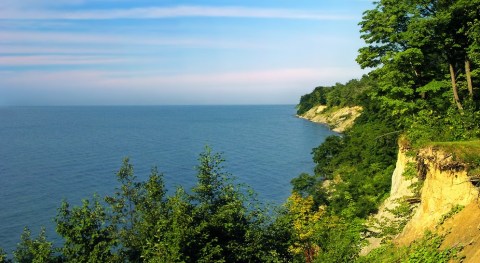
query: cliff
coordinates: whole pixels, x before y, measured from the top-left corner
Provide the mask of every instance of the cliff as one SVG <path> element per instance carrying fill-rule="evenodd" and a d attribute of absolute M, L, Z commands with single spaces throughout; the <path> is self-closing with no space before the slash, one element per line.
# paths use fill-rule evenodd
<path fill-rule="evenodd" d="M 466 206 L 477 201 L 478 194 L 478 190 L 471 182 L 467 172 L 466 165 L 459 161 L 454 159 L 452 154 L 430 147 L 420 151 L 417 157 L 418 176 L 424 180 L 421 192 L 420 206 L 415 211 L 411 219 L 397 239 L 398 244 L 407 244 L 423 235 L 426 230 L 433 230 L 439 223 L 441 218 L 452 210 L 456 206 Z"/>
<path fill-rule="evenodd" d="M 330 107 L 324 105 L 314 106 L 310 110 L 303 114 L 297 117 L 303 118 L 309 120 L 313 122 L 325 124 L 329 126 L 333 131 L 338 132 L 343 132 L 347 129 L 353 126 L 355 119 L 359 117 L 362 111 L 362 107 L 358 106 L 350 107 Z"/>
<path fill-rule="evenodd" d="M 394 240 L 397 245 L 407 245 L 424 234 L 427 229 L 445 236 L 441 249 L 453 247 L 461 248 L 460 256 L 464 262 L 478 262 L 480 254 L 480 210 L 478 201 L 479 193 L 477 186 L 477 176 L 474 172 L 476 163 L 470 163 L 466 160 L 477 155 L 480 144 L 476 142 L 465 142 L 461 143 L 452 143 L 446 148 L 433 146 L 420 150 L 416 158 L 419 179 L 424 179 L 419 207 L 415 210 L 412 217 L 399 236 Z M 466 153 L 470 158 L 465 158 Z"/>
<path fill-rule="evenodd" d="M 407 176 L 406 174 L 415 162 L 415 158 L 407 156 L 407 150 L 400 145 L 395 169 L 392 175 L 390 195 L 382 204 L 379 208 L 378 213 L 369 218 L 369 230 L 374 233 L 371 237 L 367 238 L 369 245 L 363 248 L 360 254 L 365 255 L 369 253 L 372 249 L 379 247 L 385 238 L 389 239 L 398 232 L 402 229 L 409 217 L 403 216 L 396 212 L 403 203 L 415 198 L 413 187 L 419 180 L 415 177 Z M 411 204 L 411 209 L 415 208 L 416 204 Z"/>
<path fill-rule="evenodd" d="M 411 214 L 403 216 L 404 222 L 396 225 L 402 227 L 397 235 L 392 237 L 394 243 L 398 246 L 405 246 L 423 237 L 427 230 L 445 237 L 441 249 L 456 247 L 462 250 L 459 255 L 463 262 L 476 262 L 480 256 L 480 209 L 478 201 L 479 193 L 477 186 L 478 168 L 474 168 L 478 165 L 480 146 L 480 142 L 461 142 L 459 143 L 445 143 L 448 147 L 432 145 L 417 151 L 415 157 L 408 157 L 406 149 L 401 147 L 398 156 L 397 165 L 392 177 L 392 186 L 390 196 L 381 207 L 378 214 L 373 217 L 372 221 L 377 223 L 372 225 L 371 230 L 382 230 L 379 225 L 390 224 L 390 230 L 397 222 L 402 222 L 402 218 L 392 214 L 392 210 L 399 206 L 399 199 L 409 202 Z M 370 244 L 362 251 L 364 255 L 374 248 L 378 247 L 383 237 L 369 238 Z M 408 167 L 414 167 L 416 175 L 413 179 L 408 175 Z M 414 190 L 417 183 L 421 188 Z"/>

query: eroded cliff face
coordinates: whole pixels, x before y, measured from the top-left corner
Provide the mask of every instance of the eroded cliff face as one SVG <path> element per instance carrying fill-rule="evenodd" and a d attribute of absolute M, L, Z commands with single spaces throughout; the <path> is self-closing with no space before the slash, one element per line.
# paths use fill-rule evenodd
<path fill-rule="evenodd" d="M 380 209 L 380 216 L 384 211 L 386 213 L 385 216 L 389 216 L 388 210 L 393 209 L 398 206 L 398 202 L 402 200 L 408 198 L 413 197 L 414 193 L 411 188 L 412 184 L 419 180 L 416 178 L 409 178 L 404 174 L 409 164 L 414 164 L 415 162 L 414 157 L 407 157 L 405 149 L 400 146 L 395 169 L 392 176 L 392 179 L 390 195 L 385 201 Z"/>
<path fill-rule="evenodd" d="M 422 238 L 427 230 L 446 236 L 441 249 L 454 247 L 461 248 L 460 257 L 464 257 L 462 262 L 480 262 L 480 215 L 479 192 L 467 174 L 468 166 L 454 159 L 453 154 L 431 147 L 420 150 L 415 157 L 408 157 L 406 147 L 400 146 L 396 166 L 392 178 L 392 183 L 390 195 L 379 208 L 379 212 L 370 219 L 370 231 L 379 235 L 368 238 L 370 245 L 363 248 L 361 255 L 365 255 L 375 248 L 379 247 L 383 238 L 393 238 L 394 243 L 400 246 L 408 245 L 417 239 Z M 406 202 L 411 210 L 410 216 L 402 218 L 392 212 L 402 202 Z M 386 226 L 391 228 L 400 225 L 399 232 L 396 236 L 389 236 L 382 232 Z M 452 208 L 465 207 L 456 214 L 452 213 Z M 421 185 L 420 189 L 414 190 L 416 185 Z"/>
<path fill-rule="evenodd" d="M 392 211 L 400 205 L 400 203 L 413 197 L 414 193 L 411 186 L 419 180 L 416 178 L 409 178 L 403 174 L 408 168 L 409 164 L 415 164 L 415 159 L 406 155 L 407 150 L 400 145 L 395 169 L 392 176 L 390 195 L 379 208 L 379 212 L 369 219 L 370 225 L 369 230 L 380 235 L 382 231 L 381 225 L 386 225 L 390 226 L 394 224 L 401 224 L 401 221 L 406 219 L 402 218 L 398 218 Z M 382 241 L 385 237 L 374 236 L 367 239 L 369 245 L 363 248 L 360 254 L 362 255 L 366 255 L 372 250 L 380 246 Z"/>
<path fill-rule="evenodd" d="M 355 119 L 359 117 L 363 108 L 359 106 L 350 107 L 336 108 L 329 108 L 324 105 L 320 105 L 314 107 L 299 117 L 309 120 L 313 122 L 322 123 L 328 125 L 333 131 L 338 132 L 343 132 L 347 129 L 353 126 Z"/>
<path fill-rule="evenodd" d="M 407 224 L 402 232 L 395 240 L 396 244 L 405 245 L 410 243 L 416 239 L 422 237 L 426 230 L 434 230 L 439 226 L 441 218 L 448 213 L 456 206 L 467 206 L 476 202 L 479 193 L 476 187 L 471 183 L 467 173 L 466 166 L 459 162 L 454 160 L 451 154 L 440 151 L 433 148 L 428 148 L 420 151 L 416 159 L 420 179 L 424 180 L 420 195 L 420 202 L 411 219 Z"/>

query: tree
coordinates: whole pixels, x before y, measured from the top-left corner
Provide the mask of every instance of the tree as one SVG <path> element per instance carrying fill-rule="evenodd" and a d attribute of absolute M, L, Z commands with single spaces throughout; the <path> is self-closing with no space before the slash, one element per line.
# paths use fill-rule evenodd
<path fill-rule="evenodd" d="M 120 169 L 117 173 L 117 179 L 120 183 L 120 188 L 117 188 L 114 196 L 107 196 L 105 199 L 106 203 L 110 205 L 112 212 L 111 216 L 109 219 L 116 230 L 116 231 L 112 233 L 116 235 L 115 239 L 117 239 L 122 245 L 119 252 L 126 258 L 133 262 L 140 260 L 141 252 L 141 243 L 139 234 L 137 231 L 137 226 L 139 222 L 139 217 L 137 210 L 136 204 L 140 203 L 141 189 L 141 184 L 137 182 L 133 167 L 128 158 L 125 158 Z"/>
<path fill-rule="evenodd" d="M 191 260 L 189 256 L 188 243 L 196 241 L 192 239 L 193 220 L 192 217 L 192 206 L 189 202 L 189 197 L 186 193 L 183 188 L 179 187 L 173 196 L 168 197 L 164 206 L 163 212 L 166 213 L 165 217 L 156 221 L 150 234 L 153 235 L 147 242 L 147 246 L 144 247 L 142 257 L 146 262 L 190 262 Z"/>
<path fill-rule="evenodd" d="M 191 198 L 195 206 L 193 211 L 194 225 L 195 225 L 194 232 L 196 244 L 191 244 L 192 248 L 195 253 L 191 258 L 203 262 L 218 262 L 222 261 L 233 262 L 239 262 L 242 257 L 246 256 L 242 251 L 246 243 L 246 234 L 250 223 L 248 220 L 247 210 L 244 204 L 244 197 L 237 186 L 232 183 L 231 175 L 223 171 L 223 164 L 224 160 L 219 153 L 213 154 L 210 148 L 206 147 L 205 151 L 200 156 L 197 176 L 198 182 L 196 186 L 192 189 L 193 194 Z"/>
<path fill-rule="evenodd" d="M 91 202 L 85 198 L 82 202 L 82 206 L 70 208 L 70 205 L 64 200 L 55 219 L 57 226 L 56 230 L 64 239 L 64 244 L 62 250 L 62 254 L 67 262 L 113 262 L 119 259 L 115 253 L 118 241 L 115 237 L 115 227 L 107 221 L 108 219 L 105 209 L 100 203 L 96 195 Z"/>
<path fill-rule="evenodd" d="M 42 228 L 37 238 L 33 239 L 31 237 L 31 231 L 26 226 L 21 236 L 21 240 L 16 249 L 13 253 L 15 262 L 22 263 L 31 263 L 56 262 L 57 260 L 54 256 L 52 242 L 47 241 L 46 235 L 45 228 Z"/>
<path fill-rule="evenodd" d="M 479 17 L 478 7 L 480 2 L 476 0 L 472 1 L 464 0 L 451 1 L 443 0 L 418 0 L 404 1 L 383 0 L 376 2 L 375 8 L 365 12 L 361 24 L 362 37 L 368 45 L 360 49 L 357 59 L 362 68 L 370 67 L 375 68 L 374 73 L 379 78 L 380 90 L 379 97 L 385 106 L 393 108 L 395 113 L 405 114 L 411 112 L 415 109 L 414 101 L 420 98 L 424 100 L 427 89 L 421 88 L 433 81 L 443 80 L 443 73 L 450 75 L 453 97 L 458 109 L 462 110 L 462 106 L 458 81 L 463 68 L 469 92 L 473 97 L 473 84 L 471 76 L 471 60 L 468 51 L 472 43 L 468 36 L 473 23 Z"/>
<path fill-rule="evenodd" d="M 0 263 L 6 263 L 11 261 L 7 260 L 7 255 L 5 251 L 4 252 L 3 248 L 0 247 Z"/>
<path fill-rule="evenodd" d="M 314 237 L 316 232 L 320 231 L 318 223 L 323 215 L 325 214 L 325 207 L 315 208 L 312 196 L 304 198 L 294 191 L 287 201 L 286 206 L 293 225 L 293 243 L 289 249 L 293 254 L 303 256 L 305 260 L 305 262 L 310 263 L 316 258 L 321 249 Z"/>
<path fill-rule="evenodd" d="M 157 168 L 153 168 L 147 181 L 140 184 L 140 194 L 137 202 L 135 202 L 135 212 L 138 217 L 138 222 L 129 233 L 127 230 L 126 234 L 136 234 L 136 241 L 131 243 L 136 244 L 140 258 L 146 258 L 149 250 L 157 241 L 158 243 L 157 235 L 166 232 L 166 222 L 168 218 L 168 205 L 165 197 L 166 193 L 165 186 L 163 180 L 163 175 L 158 172 Z M 159 230 L 159 225 L 163 226 Z"/>
<path fill-rule="evenodd" d="M 153 168 L 147 181 L 145 182 L 137 182 L 133 167 L 128 158 L 125 158 L 122 165 L 117 174 L 117 179 L 120 184 L 113 196 L 108 196 L 104 199 L 110 206 L 112 212 L 109 219 L 116 229 L 115 235 L 121 245 L 119 250 L 121 257 L 133 262 L 142 261 L 142 256 L 149 251 L 157 239 L 156 236 L 157 227 L 161 222 L 165 222 L 167 214 L 165 197 L 166 193 L 165 186 L 163 180 L 163 175 L 158 172 L 157 168 Z"/>
<path fill-rule="evenodd" d="M 313 149 L 313 161 L 317 164 L 315 168 L 315 173 L 320 176 L 326 179 L 333 179 L 333 172 L 334 168 L 332 164 L 332 161 L 336 155 L 338 155 L 342 150 L 344 142 L 342 137 L 333 135 L 326 138 L 324 142 L 319 146 Z"/>

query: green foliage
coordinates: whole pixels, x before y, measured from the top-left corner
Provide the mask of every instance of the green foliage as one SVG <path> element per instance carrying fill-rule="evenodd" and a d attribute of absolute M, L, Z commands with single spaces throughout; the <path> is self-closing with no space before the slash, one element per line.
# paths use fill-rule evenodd
<path fill-rule="evenodd" d="M 389 113 L 403 121 L 407 121 L 420 110 L 434 110 L 442 113 L 451 105 L 455 98 L 457 112 L 462 106 L 473 95 L 467 94 L 467 87 L 468 75 L 473 76 L 473 84 L 478 80 L 477 70 L 478 46 L 478 8 L 480 1 L 425 1 L 419 0 L 402 2 L 387 0 L 376 1 L 373 9 L 365 11 L 363 19 L 360 23 L 362 36 L 368 46 L 360 48 L 357 62 L 364 68 L 374 68 L 370 75 L 376 79 L 377 85 L 371 94 L 383 108 L 388 109 Z M 466 62 L 470 62 L 474 61 L 469 70 L 465 66 Z M 478 90 L 475 90 L 473 96 L 478 98 Z M 458 96 L 453 95 L 458 92 Z"/>
<path fill-rule="evenodd" d="M 337 136 L 333 135 L 326 138 L 324 142 L 319 146 L 313 149 L 313 159 L 316 164 L 315 171 L 316 174 L 323 177 L 327 179 L 333 179 L 333 173 L 336 167 L 332 163 L 334 159 L 342 150 L 344 146 L 344 138 Z"/>
<path fill-rule="evenodd" d="M 335 86 L 327 87 L 317 87 L 310 93 L 302 96 L 298 105 L 297 106 L 297 114 L 301 115 L 303 114 L 315 106 L 320 105 L 326 105 L 330 107 L 338 106 L 341 107 L 361 105 L 367 92 L 373 84 L 371 79 L 367 76 L 363 76 L 360 80 L 354 79 L 344 84 L 336 83 Z"/>
<path fill-rule="evenodd" d="M 129 158 L 125 158 L 121 167 L 117 174 L 117 179 L 122 186 L 116 190 L 114 197 L 108 196 L 105 199 L 106 203 L 110 205 L 112 211 L 112 215 L 108 215 L 112 225 L 115 229 L 112 233 L 112 238 L 122 244 L 118 251 L 121 256 L 131 261 L 138 261 L 140 258 L 142 246 L 142 241 L 138 232 L 138 228 L 141 215 L 137 210 L 137 206 L 141 203 L 140 197 L 142 188 L 142 184 L 135 181 L 136 179 L 134 174 L 133 165 L 129 163 Z M 106 218 L 102 220 L 108 220 Z"/>
<path fill-rule="evenodd" d="M 116 190 L 113 196 L 106 196 L 104 205 L 96 195 L 90 200 L 84 199 L 81 206 L 71 206 L 64 200 L 55 219 L 57 232 L 64 239 L 63 246 L 55 250 L 47 239 L 43 229 L 37 239 L 30 238 L 30 231 L 26 229 L 14 254 L 16 262 L 248 262 L 291 262 L 292 256 L 288 249 L 292 234 L 290 221 L 283 219 L 280 212 L 272 219 L 274 213 L 267 210 L 256 198 L 252 191 L 240 185 L 234 183 L 234 178 L 223 170 L 223 159 L 220 154 L 214 153 L 208 148 L 200 155 L 197 175 L 198 183 L 191 190 L 191 195 L 179 186 L 173 195 L 167 196 L 162 176 L 155 167 L 146 181 L 138 182 L 131 163 L 126 158 L 117 175 L 120 186 Z M 1 262 L 7 262 L 5 254 L 1 253 Z"/>
<path fill-rule="evenodd" d="M 31 231 L 26 227 L 25 227 L 20 239 L 20 243 L 17 244 L 17 248 L 13 253 L 15 262 L 22 263 L 30 263 L 57 262 L 58 260 L 54 255 L 53 247 L 51 242 L 47 241 L 46 233 L 45 232 L 45 228 L 42 228 L 37 238 L 33 239 L 31 237 Z M 2 255 L 0 262 L 5 260 L 6 255 Z"/>
<path fill-rule="evenodd" d="M 425 145 L 439 149 L 447 153 L 451 154 L 454 160 L 461 163 L 465 165 L 469 176 L 477 178 L 480 177 L 480 140 L 472 140 L 470 141 L 465 141 L 443 142 L 431 142 Z"/>
<path fill-rule="evenodd" d="M 325 205 L 317 206 L 311 196 L 303 197 L 295 191 L 287 200 L 285 213 L 280 218 L 289 223 L 290 236 L 289 249 L 295 257 L 293 262 L 350 262 L 357 257 L 361 244 L 361 233 L 365 230 L 361 220 L 351 220 L 332 214 L 327 213 L 327 208 Z"/>
<path fill-rule="evenodd" d="M 109 216 L 109 220 L 115 227 L 116 231 L 114 232 L 115 238 L 122 245 L 118 250 L 121 258 L 127 258 L 129 261 L 136 262 L 140 261 L 146 248 L 155 241 L 155 233 L 157 229 L 157 225 L 165 222 L 167 216 L 165 204 L 165 195 L 166 193 L 162 174 L 158 173 L 157 169 L 153 168 L 147 182 L 137 182 L 133 167 L 128 158 L 126 158 L 117 174 L 117 179 L 121 186 L 117 188 L 114 196 L 108 196 L 104 199 L 109 206 L 112 212 Z"/>
<path fill-rule="evenodd" d="M 443 215 L 442 216 L 439 221 L 438 224 L 439 225 L 441 225 L 447 220 L 458 213 L 462 211 L 465 207 L 465 206 L 456 204 L 458 205 L 453 206 L 450 211 Z"/>
<path fill-rule="evenodd" d="M 402 175 L 402 176 L 406 178 L 404 179 L 411 180 L 417 177 L 416 163 L 414 162 L 408 162 L 406 166 Z"/>
<path fill-rule="evenodd" d="M 342 137 L 343 149 L 329 162 L 327 167 L 318 167 L 325 164 L 319 162 L 316 171 L 327 170 L 333 171 L 334 176 L 339 177 L 339 181 L 335 184 L 332 193 L 328 199 L 330 208 L 338 213 L 342 213 L 342 210 L 347 210 L 357 216 L 364 218 L 377 209 L 377 205 L 383 200 L 390 187 L 391 175 L 393 171 L 396 155 L 397 146 L 396 143 L 396 135 L 386 136 L 382 136 L 392 132 L 391 128 L 381 123 L 366 123 L 355 125 L 351 130 Z"/>
<path fill-rule="evenodd" d="M 387 209 L 394 217 L 393 219 L 387 220 L 380 225 L 381 236 L 384 237 L 383 242 L 390 240 L 396 235 L 400 233 L 404 228 L 413 215 L 413 208 L 411 204 L 405 200 L 396 200 L 397 205 L 392 209 Z"/>
<path fill-rule="evenodd" d="M 312 196 L 315 203 L 318 206 L 322 204 L 328 204 L 327 193 L 326 189 L 321 185 L 324 181 L 323 177 L 317 175 L 313 176 L 305 173 L 302 173 L 297 177 L 291 180 L 291 184 L 293 188 L 291 192 L 300 194 L 303 197 Z"/>
<path fill-rule="evenodd" d="M 424 180 L 423 181 L 420 177 L 419 180 L 411 184 L 408 188 L 409 189 L 412 191 L 414 199 L 415 198 L 419 198 L 421 194 L 421 190 L 423 186 Z"/>
<path fill-rule="evenodd" d="M 353 127 L 341 136 L 330 136 L 312 152 L 316 166 L 314 175 L 302 174 L 292 180 L 293 194 L 285 206 L 274 212 L 266 209 L 249 189 L 235 183 L 234 178 L 223 169 L 223 157 L 207 148 L 199 157 L 197 184 L 189 192 L 178 186 L 173 195 L 167 195 L 162 174 L 153 168 L 147 181 L 138 182 L 132 164 L 126 158 L 117 174 L 119 185 L 112 196 L 106 196 L 103 204 L 96 195 L 92 200 L 83 200 L 81 206 L 71 208 L 66 201 L 62 202 L 55 220 L 58 234 L 64 239 L 63 246 L 56 251 L 43 230 L 36 239 L 32 239 L 30 232 L 26 227 L 14 255 L 15 262 L 351 262 L 447 262 L 455 256 L 459 249 L 438 250 L 443 238 L 430 233 L 407 247 L 396 247 L 388 242 L 365 257 L 357 258 L 366 231 L 363 222 L 387 196 L 397 151 L 397 140 L 402 133 L 413 149 L 426 145 L 444 148 L 466 163 L 471 172 L 478 173 L 480 163 L 478 141 L 480 137 L 480 94 L 478 87 L 480 79 L 480 21 L 478 10 L 480 0 L 434 1 L 413 0 L 409 1 L 379 0 L 371 10 L 365 11 L 360 25 L 362 37 L 367 45 L 359 50 L 357 61 L 362 68 L 374 68 L 369 74 L 360 79 L 328 87 L 317 87 L 310 93 L 302 96 L 297 107 L 297 114 L 301 115 L 317 105 L 325 105 L 329 107 L 362 106 L 364 110 Z M 392 235 L 400 231 L 411 214 L 411 206 L 404 201 L 391 212 L 401 219 L 383 228 L 384 235 Z M 416 176 L 415 169 L 411 163 L 403 175 L 410 179 Z M 459 211 L 460 207 L 454 207 L 440 222 Z M 412 184 L 415 193 L 419 194 L 422 181 Z M 8 262 L 5 253 L 0 248 L 0 262 Z M 468 90 L 469 74 L 474 85 L 473 89 Z M 323 186 L 325 180 L 330 180 L 328 188 Z M 470 61 L 471 72 L 464 66 Z M 454 93 L 459 93 L 454 104 Z"/>
<path fill-rule="evenodd" d="M 322 231 L 317 232 L 316 239 L 322 249 L 316 258 L 314 262 L 329 262 L 333 263 L 340 262 L 353 262 L 357 257 L 363 244 L 362 239 L 362 234 L 365 230 L 362 220 L 357 219 L 353 220 L 346 219 L 335 215 L 329 215 L 319 222 L 320 228 Z"/>
<path fill-rule="evenodd" d="M 8 262 L 7 258 L 7 254 L 6 253 L 3 249 L 3 248 L 0 247 L 0 263 L 4 263 Z"/>
<path fill-rule="evenodd" d="M 398 247 L 389 242 L 374 250 L 364 257 L 360 257 L 356 262 L 362 263 L 377 262 L 406 262 L 411 263 L 436 262 L 434 263 L 441 262 L 446 263 L 453 259 L 457 259 L 457 255 L 461 250 L 462 248 L 454 247 L 443 250 L 439 249 L 445 237 L 428 232 L 421 239 L 414 241 L 411 245 L 407 246 Z"/>
<path fill-rule="evenodd" d="M 462 114 L 453 108 L 449 108 L 446 112 L 442 112 L 431 110 L 420 110 L 417 115 L 412 118 L 410 122 L 410 126 L 407 131 L 407 137 L 417 147 L 427 144 L 432 141 L 466 141 L 480 138 L 480 111 L 475 108 L 477 107 L 466 102 Z"/>
<path fill-rule="evenodd" d="M 300 103 L 297 106 L 297 114 L 299 115 L 303 114 L 312 108 L 317 105 L 324 105 L 327 103 L 326 98 L 326 94 L 330 88 L 328 87 L 317 87 L 311 93 L 303 95 L 300 99 Z"/>
<path fill-rule="evenodd" d="M 100 203 L 98 196 L 94 196 L 92 201 L 85 199 L 82 202 L 82 206 L 70 208 L 70 205 L 64 200 L 55 219 L 57 225 L 56 232 L 64 238 L 64 245 L 62 249 L 62 254 L 66 261 L 71 262 L 112 262 L 115 258 L 115 254 L 114 249 L 117 242 L 115 238 L 115 227 L 107 221 L 108 217 L 104 207 Z"/>
<path fill-rule="evenodd" d="M 247 208 L 244 202 L 246 197 L 241 192 L 238 185 L 233 185 L 231 176 L 223 171 L 222 163 L 225 162 L 219 154 L 212 154 L 208 147 L 205 152 L 201 154 L 199 160 L 200 164 L 197 168 L 198 172 L 197 176 L 198 182 L 196 186 L 192 189 L 193 194 L 191 198 L 195 206 L 192 212 L 193 220 L 197 222 L 193 227 L 193 237 L 196 242 L 189 245 L 189 249 L 192 253 L 192 260 L 200 262 L 237 262 L 255 257 L 254 255 L 245 253 L 245 245 L 251 240 L 248 240 L 249 227 L 257 222 L 257 218 Z"/>

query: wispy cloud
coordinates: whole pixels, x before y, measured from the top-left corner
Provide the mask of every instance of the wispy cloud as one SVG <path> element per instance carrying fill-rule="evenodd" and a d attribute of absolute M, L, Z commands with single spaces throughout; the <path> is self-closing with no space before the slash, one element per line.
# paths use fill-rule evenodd
<path fill-rule="evenodd" d="M 214 38 L 174 37 L 167 37 L 143 35 L 100 34 L 96 33 L 46 32 L 23 31 L 0 31 L 0 44 L 24 44 L 28 43 L 45 44 L 90 44 L 125 45 L 145 45 L 156 46 L 197 47 L 234 48 L 258 48 L 262 46 L 251 42 L 239 40 L 218 39 Z"/>
<path fill-rule="evenodd" d="M 0 56 L 0 66 L 37 66 L 60 65 L 87 65 L 110 64 L 123 63 L 127 60 L 124 58 L 118 58 L 98 56 L 83 56 L 61 55 L 26 55 L 22 56 Z"/>
<path fill-rule="evenodd" d="M 321 13 L 299 10 L 264 8 L 238 7 L 223 7 L 201 6 L 175 6 L 171 7 L 148 7 L 124 9 L 95 10 L 67 11 L 41 10 L 43 11 L 24 9 L 16 9 L 18 8 L 0 10 L 0 19 L 51 19 L 80 20 L 93 19 L 97 20 L 116 19 L 160 19 L 173 18 L 196 17 L 242 18 L 277 19 L 308 20 L 351 20 L 357 18 L 349 15 Z"/>
<path fill-rule="evenodd" d="M 82 55 L 88 55 L 117 54 L 121 55 L 126 53 L 119 48 L 110 47 L 109 49 L 104 48 L 78 47 L 39 46 L 13 44 L 3 45 L 0 44 L 0 56 L 5 55 L 14 55 L 37 54 L 59 54 Z"/>

